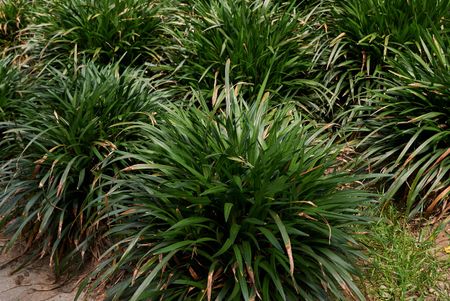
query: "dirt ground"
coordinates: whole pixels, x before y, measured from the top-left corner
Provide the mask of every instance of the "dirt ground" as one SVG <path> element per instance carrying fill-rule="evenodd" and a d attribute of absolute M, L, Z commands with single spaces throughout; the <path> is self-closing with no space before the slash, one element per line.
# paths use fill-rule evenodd
<path fill-rule="evenodd" d="M 76 293 L 76 283 L 55 283 L 55 280 L 48 265 L 48 261 L 43 260 L 32 265 L 24 268 L 17 272 L 13 273 L 21 264 L 20 260 L 8 263 L 13 258 L 18 254 L 11 253 L 0 255 L 0 285 L 0 301 L 73 301 Z M 6 239 L 0 239 L 0 246 L 4 243 Z"/>
<path fill-rule="evenodd" d="M 450 223 L 448 224 L 447 224 L 445 228 L 438 236 L 436 241 L 438 249 L 438 253 L 437 255 L 439 259 L 444 260 L 449 260 L 450 258 L 450 254 L 446 252 L 445 251 L 446 248 L 450 247 Z"/>

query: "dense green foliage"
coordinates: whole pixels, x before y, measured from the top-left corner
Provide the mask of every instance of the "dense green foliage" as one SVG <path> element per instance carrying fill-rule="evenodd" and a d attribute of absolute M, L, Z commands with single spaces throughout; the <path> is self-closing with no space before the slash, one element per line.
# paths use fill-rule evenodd
<path fill-rule="evenodd" d="M 9 56 L 0 59 L 0 150 L 0 162 L 11 157 L 17 149 L 17 144 L 14 140 L 20 138 L 12 134 L 12 137 L 6 133 L 11 125 L 17 123 L 23 114 L 24 99 L 22 98 L 24 92 L 30 84 L 31 80 L 28 80 L 27 71 L 15 64 L 13 57 Z M 8 135 L 10 139 L 6 139 Z"/>
<path fill-rule="evenodd" d="M 39 52 L 41 56 L 48 56 L 52 59 L 56 56 L 62 60 L 79 55 L 84 55 L 98 62 L 106 64 L 120 60 L 125 65 L 142 63 L 147 61 L 155 64 L 161 61 L 160 51 L 162 34 L 161 25 L 162 17 L 159 12 L 158 3 L 141 0 L 60 0 L 56 1 L 46 1 L 46 5 L 41 5 L 42 12 L 37 13 L 37 23 L 33 31 L 37 34 L 32 40 L 32 51 Z"/>
<path fill-rule="evenodd" d="M 408 47 L 420 42 L 420 37 L 423 31 L 436 30 L 448 33 L 450 24 L 450 3 L 445 0 L 391 0 L 387 1 L 381 0 L 345 0 L 341 1 L 325 0 L 326 6 L 330 9 L 323 22 L 328 23 L 328 40 L 323 43 L 322 50 L 317 53 L 321 58 L 320 63 L 326 71 L 322 75 L 323 84 L 335 94 L 332 99 L 331 118 L 339 116 L 339 122 L 343 123 L 349 119 L 353 121 L 359 112 L 351 111 L 352 106 L 366 104 L 365 100 L 373 95 L 372 91 L 382 88 L 376 79 L 384 76 L 383 71 L 388 71 L 391 67 L 386 60 L 395 59 L 396 54 L 393 50 L 400 45 Z"/>
<path fill-rule="evenodd" d="M 326 170 L 333 167 L 338 150 L 333 138 L 324 133 L 324 128 L 314 129 L 314 124 L 304 121 L 292 106 L 270 109 L 267 96 L 249 104 L 226 90 L 219 97 L 214 109 L 210 110 L 204 100 L 200 99 L 199 106 L 184 110 L 177 107 L 169 107 L 160 126 L 137 124 L 145 133 L 143 141 L 132 153 L 122 155 L 122 159 L 133 158 L 137 163 L 124 168 L 108 201 L 116 208 L 118 225 L 109 232 L 120 240 L 117 246 L 110 249 L 111 259 L 116 262 L 102 277 L 121 270 L 130 270 L 130 276 L 111 290 L 115 297 L 130 300 L 162 299 L 167 300 L 198 300 L 207 293 L 207 300 L 297 300 L 299 296 L 305 300 L 325 299 L 328 294 L 343 299 L 342 287 L 362 298 L 351 277 L 355 269 L 347 262 L 359 256 L 348 233 L 352 225 L 366 222 L 365 218 L 356 216 L 357 208 L 367 202 L 369 194 L 356 190 L 339 190 L 339 186 L 355 180 L 339 171 L 325 174 Z M 221 102 L 226 102 L 226 111 L 217 112 Z"/>
<path fill-rule="evenodd" d="M 359 230 L 367 226 L 370 191 L 379 191 L 381 209 L 392 203 L 410 220 L 420 218 L 443 218 L 450 210 L 450 66 L 450 2 L 442 0 L 322 0 L 304 1 L 242 0 L 211 1 L 201 0 L 0 0 L 0 229 L 12 235 L 5 250 L 22 240 L 31 259 L 47 254 L 57 273 L 74 271 L 90 260 L 99 260 L 98 268 L 82 287 L 107 287 L 111 299 L 154 300 L 344 300 L 353 297 L 365 299 L 356 286 Z"/>
<path fill-rule="evenodd" d="M 414 229 L 400 213 L 390 208 L 384 212 L 379 220 L 371 226 L 368 235 L 361 240 L 367 246 L 369 261 L 365 268 L 367 277 L 363 279 L 366 292 L 376 300 L 448 300 L 448 284 L 446 272 L 450 267 L 450 260 L 438 260 L 433 252 L 437 247 L 434 240 L 438 232 L 437 229 L 433 231 L 428 228 L 420 229 Z M 442 291 L 443 286 L 447 291 Z"/>
<path fill-rule="evenodd" d="M 20 103 L 19 86 L 21 79 L 22 74 L 18 67 L 13 65 L 12 59 L 11 57 L 7 57 L 0 60 L 0 122 L 15 120 L 14 116 L 16 112 L 20 111 Z"/>
<path fill-rule="evenodd" d="M 22 109 L 27 118 L 19 124 L 10 124 L 2 143 L 9 139 L 17 141 L 23 149 L 5 163 L 0 184 L 4 188 L 0 195 L 0 209 L 3 225 L 7 225 L 7 231 L 15 234 L 6 246 L 11 248 L 20 234 L 35 251 L 51 254 L 50 262 L 55 263 L 57 272 L 61 269 L 66 255 L 73 256 L 90 252 L 91 242 L 101 234 L 102 225 L 97 224 L 95 230 L 90 228 L 96 213 L 96 208 L 89 208 L 89 200 L 96 196 L 95 188 L 101 184 L 101 174 L 106 171 L 101 167 L 102 162 L 124 143 L 128 139 L 120 134 L 120 127 L 114 125 L 121 122 L 139 119 L 148 120 L 147 116 L 140 117 L 136 112 L 151 112 L 154 101 L 150 93 L 151 89 L 143 80 L 136 80 L 136 74 L 130 71 L 119 75 L 116 65 L 100 68 L 88 63 L 71 76 L 57 71 L 53 71 L 53 80 L 46 83 L 47 90 L 36 89 L 30 93 L 27 105 Z"/>
<path fill-rule="evenodd" d="M 403 201 L 407 213 L 412 217 L 425 213 L 441 212 L 450 209 L 445 207 L 450 185 L 450 96 L 450 55 L 448 51 L 450 44 L 449 36 L 438 32 L 430 33 L 425 32 L 416 45 L 415 49 L 405 49 L 391 50 L 397 54 L 396 59 L 389 61 L 391 71 L 383 82 L 383 94 L 377 93 L 373 108 L 377 110 L 370 117 L 369 129 L 373 132 L 363 141 L 367 148 L 365 156 L 372 168 L 377 168 L 394 175 L 389 184 L 385 199 L 390 200 Z"/>
<path fill-rule="evenodd" d="M 32 4 L 29 0 L 0 0 L 0 53 L 4 53 L 8 51 L 12 47 L 18 46 L 22 40 L 22 32 L 26 27 L 28 25 L 31 12 Z"/>
<path fill-rule="evenodd" d="M 175 32 L 186 54 L 179 71 L 180 80 L 211 90 L 217 82 L 223 84 L 225 62 L 230 58 L 232 67 L 231 81 L 245 83 L 244 88 L 250 87 L 254 91 L 258 91 L 267 75 L 271 79 L 267 84 L 267 89 L 274 91 L 282 91 L 284 95 L 294 95 L 298 92 L 302 94 L 311 93 L 311 87 L 319 86 L 317 82 L 307 80 L 309 76 L 308 71 L 312 66 L 312 60 L 317 43 L 318 36 L 312 34 L 314 30 L 311 25 L 310 19 L 314 11 L 298 11 L 294 5 L 285 8 L 276 3 L 257 1 L 248 1 L 242 0 L 225 2 L 195 0 L 192 10 L 185 13 L 193 15 L 187 21 L 188 32 Z"/>

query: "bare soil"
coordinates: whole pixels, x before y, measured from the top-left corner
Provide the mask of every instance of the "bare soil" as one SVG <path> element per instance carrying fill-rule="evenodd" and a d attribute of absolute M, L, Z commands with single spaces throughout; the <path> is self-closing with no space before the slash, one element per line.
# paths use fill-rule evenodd
<path fill-rule="evenodd" d="M 76 282 L 72 281 L 67 283 L 56 282 L 50 267 L 48 265 L 48 260 L 43 260 L 36 262 L 17 271 L 17 268 L 23 264 L 23 260 L 20 259 L 12 261 L 10 260 L 17 256 L 18 250 L 5 254 L 0 254 L 0 285 L 0 301 L 70 301 L 74 300 L 76 293 Z M 0 245 L 3 245 L 6 239 L 0 237 Z"/>

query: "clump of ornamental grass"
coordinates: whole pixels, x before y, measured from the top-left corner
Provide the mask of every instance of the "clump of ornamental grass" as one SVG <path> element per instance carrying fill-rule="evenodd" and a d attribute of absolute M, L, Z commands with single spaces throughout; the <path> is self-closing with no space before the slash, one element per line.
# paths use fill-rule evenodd
<path fill-rule="evenodd" d="M 30 85 L 31 81 L 27 70 L 16 63 L 11 55 L 0 59 L 0 150 L 0 162 L 10 156 L 12 149 L 17 144 L 13 141 L 21 138 L 14 135 L 5 134 L 9 126 L 22 116 L 22 112 L 24 107 L 24 100 L 23 93 Z"/>
<path fill-rule="evenodd" d="M 335 3 L 333 13 L 334 21 L 332 25 L 333 33 L 341 36 L 337 39 L 348 43 L 345 49 L 347 59 L 357 60 L 357 67 L 367 75 L 371 75 L 378 68 L 382 65 L 386 57 L 392 57 L 389 47 L 396 44 L 413 44 L 419 41 L 422 31 L 438 27 L 445 31 L 449 31 L 450 19 L 450 2 L 442 0 L 433 0 L 429 1 L 413 0 L 409 1 L 399 0 L 386 1 L 380 0 L 359 1 L 355 0 L 346 0 Z"/>
<path fill-rule="evenodd" d="M 31 13 L 31 8 L 33 5 L 33 1 L 25 0 L 0 0 L 0 48 L 2 54 L 9 51 L 11 47 L 19 46 L 23 41 L 23 30 L 27 27 Z"/>
<path fill-rule="evenodd" d="M 390 50 L 396 54 L 396 58 L 389 61 L 391 73 L 385 75 L 382 92 L 376 92 L 376 98 L 372 104 L 372 112 L 364 126 L 370 133 L 361 144 L 367 147 L 365 157 L 371 170 L 379 170 L 393 176 L 385 184 L 386 189 L 385 200 L 390 201 L 394 200 L 405 209 L 410 218 L 420 215 L 444 214 L 450 210 L 448 204 L 450 189 L 450 106 L 449 102 L 450 92 L 450 55 L 448 51 L 450 44 L 450 37 L 439 30 L 422 32 L 418 42 L 406 49 Z"/>
<path fill-rule="evenodd" d="M 288 5 L 276 2 L 239 0 L 235 1 L 209 1 L 195 0 L 193 4 L 179 12 L 185 12 L 182 16 L 186 23 L 182 30 L 173 29 L 172 35 L 179 41 L 183 56 L 179 56 L 180 65 L 177 69 L 175 76 L 181 83 L 189 86 L 193 85 L 204 91 L 213 91 L 213 88 L 224 84 L 223 76 L 227 59 L 231 61 L 232 77 L 232 82 L 243 82 L 242 89 L 249 91 L 248 96 L 256 95 L 266 76 L 270 78 L 266 85 L 267 89 L 274 92 L 278 91 L 284 95 L 298 96 L 315 95 L 320 85 L 312 79 L 309 70 L 312 66 L 312 62 L 319 34 L 312 21 L 318 12 L 314 9 L 305 10 L 294 3 Z M 310 103 L 310 98 L 304 96 L 304 101 Z"/>
<path fill-rule="evenodd" d="M 0 59 L 0 122 L 10 121 L 14 119 L 17 112 L 20 108 L 20 104 L 18 100 L 20 97 L 20 93 L 19 93 L 21 81 L 24 77 L 20 70 L 19 66 L 15 65 L 11 56 Z"/>
<path fill-rule="evenodd" d="M 145 63 L 154 64 L 160 64 L 163 59 L 161 48 L 164 43 L 161 27 L 164 18 L 161 13 L 159 2 L 140 0 L 60 0 L 58 1 L 46 1 L 40 6 L 41 10 L 37 15 L 36 23 L 33 28 L 34 33 L 29 46 L 30 52 L 37 56 L 52 59 L 56 57 L 61 60 L 76 56 L 82 56 L 102 64 L 106 64 L 119 61 L 125 66 L 132 64 L 141 65 Z"/>
<path fill-rule="evenodd" d="M 149 82 L 141 78 L 141 72 L 128 69 L 120 73 L 118 65 L 101 67 L 89 63 L 75 69 L 74 74 L 51 70 L 51 81 L 42 81 L 29 96 L 27 107 L 23 109 L 24 118 L 18 123 L 11 123 L 6 133 L 21 138 L 17 140 L 19 150 L 13 157 L 3 162 L 0 171 L 2 175 L 0 182 L 0 214 L 2 218 L 0 226 L 11 237 L 4 248 L 9 249 L 19 240 L 23 241 L 30 256 L 50 255 L 50 263 L 57 273 L 74 270 L 93 255 L 98 255 L 104 242 L 99 238 L 108 225 L 100 223 L 93 224 L 101 206 L 91 207 L 90 204 L 101 188 L 101 174 L 106 173 L 113 173 L 114 166 L 110 165 L 107 170 L 101 165 L 105 159 L 111 157 L 117 149 L 121 149 L 126 139 L 134 139 L 132 135 L 121 136 L 120 123 L 133 120 L 152 122 L 153 118 L 152 109 L 156 100 Z"/>
<path fill-rule="evenodd" d="M 414 42 L 420 38 L 422 29 L 431 29 L 437 26 L 448 31 L 450 23 L 450 2 L 442 0 L 433 0 L 429 1 L 413 0 L 409 1 L 397 0 L 386 1 L 382 0 L 370 0 L 366 1 L 344 0 L 337 4 L 335 9 L 336 25 L 340 31 L 345 33 L 346 37 L 359 46 L 359 50 L 364 47 L 366 52 L 373 54 L 380 58 L 388 51 L 384 46 L 390 45 L 390 43 L 398 43 L 402 44 Z M 371 43 L 375 41 L 380 43 L 375 43 L 370 47 Z"/>
<path fill-rule="evenodd" d="M 117 176 L 109 179 L 113 187 L 105 196 L 114 210 L 107 209 L 103 218 L 114 219 L 114 226 L 106 235 L 118 242 L 105 253 L 92 286 L 116 279 L 108 290 L 109 298 L 119 300 L 321 300 L 329 298 L 345 299 L 344 295 L 364 299 L 351 278 L 356 272 L 354 264 L 360 253 L 352 234 L 354 225 L 365 224 L 368 220 L 357 210 L 371 198 L 365 191 L 343 188 L 356 178 L 333 169 L 339 147 L 323 127 L 303 119 L 293 105 L 270 107 L 270 96 L 261 91 L 251 104 L 234 92 L 228 81 L 213 106 L 198 95 L 195 105 L 188 108 L 167 105 L 158 125 L 139 123 L 129 124 L 134 132 L 138 127 L 146 136 L 129 152 L 122 152 L 122 156 L 115 160 L 132 160 L 133 164 L 121 170 Z"/>
<path fill-rule="evenodd" d="M 322 77 L 323 84 L 335 94 L 331 100 L 332 108 L 336 113 L 344 113 L 339 117 L 341 122 L 347 120 L 356 120 L 355 111 L 351 109 L 353 105 L 367 104 L 366 100 L 372 96 L 370 92 L 381 87 L 377 79 L 382 78 L 390 66 L 386 60 L 396 57 L 396 52 L 390 50 L 399 44 L 414 47 L 415 42 L 420 42 L 421 32 L 437 27 L 443 32 L 448 31 L 450 24 L 450 2 L 443 0 L 434 0 L 430 1 L 414 0 L 409 1 L 399 0 L 386 1 L 382 0 L 371 0 L 365 1 L 353 0 L 335 1 L 331 0 L 324 3 L 330 12 L 329 17 L 325 22 L 329 31 L 328 35 L 329 41 L 321 43 L 322 49 L 317 53 L 324 70 Z M 403 46 L 402 51 L 408 48 Z"/>

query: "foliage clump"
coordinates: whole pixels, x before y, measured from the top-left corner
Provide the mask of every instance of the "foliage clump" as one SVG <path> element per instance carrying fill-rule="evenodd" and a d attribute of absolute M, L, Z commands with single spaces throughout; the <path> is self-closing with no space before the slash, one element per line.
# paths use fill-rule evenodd
<path fill-rule="evenodd" d="M 148 138 L 131 152 L 123 154 L 122 159 L 135 159 L 136 163 L 123 169 L 108 197 L 117 214 L 116 225 L 109 233 L 120 242 L 108 252 L 112 266 L 102 270 L 97 283 L 112 275 L 129 274 L 110 290 L 111 297 L 132 300 L 156 299 L 173 300 L 256 300 L 322 300 L 332 296 L 343 299 L 343 291 L 363 299 L 352 278 L 356 271 L 353 264 L 360 254 L 351 235 L 352 226 L 367 223 L 366 218 L 355 213 L 371 198 L 366 192 L 340 188 L 354 179 L 342 172 L 326 172 L 333 168 L 338 149 L 323 128 L 315 129 L 313 124 L 304 121 L 293 106 L 269 108 L 267 95 L 250 104 L 232 93 L 227 85 L 211 110 L 201 97 L 197 106 L 185 110 L 172 106 L 167 108 L 159 126 L 140 124 L 141 130 Z M 220 102 L 224 102 L 225 110 L 220 110 Z"/>
<path fill-rule="evenodd" d="M 366 124 L 370 134 L 362 141 L 366 149 L 365 156 L 372 168 L 394 174 L 387 186 L 386 200 L 394 200 L 403 207 L 410 217 L 440 213 L 444 214 L 450 209 L 446 204 L 450 190 L 450 93 L 449 36 L 434 32 L 424 32 L 414 48 L 395 50 L 396 58 L 389 61 L 391 71 L 383 82 L 383 93 L 377 93 L 372 108 L 374 112 L 368 119 Z"/>
<path fill-rule="evenodd" d="M 32 8 L 32 1 L 24 0 L 0 0 L 0 53 L 4 54 L 12 47 L 19 46 L 23 41 L 23 32 L 30 22 Z"/>
<path fill-rule="evenodd" d="M 33 29 L 36 34 L 31 40 L 32 53 L 52 59 L 56 57 L 60 60 L 66 60 L 67 58 L 81 55 L 102 64 L 114 63 L 119 61 L 125 66 L 132 64 L 136 65 L 145 63 L 158 64 L 162 60 L 161 47 L 162 32 L 161 28 L 162 18 L 158 3 L 144 0 L 61 0 L 57 1 L 46 1 L 45 5 L 41 6 L 42 12 L 39 12 L 36 25 Z"/>
<path fill-rule="evenodd" d="M 65 74 L 55 70 L 51 81 L 46 83 L 47 90 L 41 90 L 39 86 L 28 94 L 27 105 L 22 107 L 21 111 L 24 116 L 19 122 L 10 124 L 2 142 L 16 143 L 18 151 L 3 163 L 0 171 L 2 175 L 0 182 L 0 201 L 1 227 L 13 236 L 5 248 L 11 248 L 20 236 L 25 241 L 32 254 L 50 254 L 50 261 L 58 272 L 64 271 L 66 263 L 77 264 L 73 259 L 86 253 L 92 254 L 99 251 L 91 248 L 99 246 L 95 240 L 100 236 L 105 225 L 97 223 L 94 228 L 93 221 L 101 207 L 92 207 L 91 201 L 97 194 L 96 190 L 102 184 L 101 175 L 113 171 L 107 171 L 102 168 L 102 162 L 107 158 L 128 139 L 120 134 L 120 127 L 115 124 L 129 120 L 148 119 L 146 114 L 136 114 L 140 112 L 150 112 L 156 100 L 151 96 L 150 87 L 136 77 L 138 73 L 128 70 L 119 75 L 118 66 L 98 67 L 91 62 L 75 70 L 74 74 Z"/>
<path fill-rule="evenodd" d="M 272 2 L 240 0 L 236 1 L 209 1 L 195 0 L 191 10 L 186 9 L 185 14 L 189 14 L 185 31 L 174 31 L 174 35 L 181 44 L 184 56 L 176 76 L 181 83 L 196 86 L 210 92 L 216 84 L 223 85 L 225 81 L 223 77 L 227 60 L 231 60 L 231 81 L 245 83 L 241 88 L 255 91 L 247 96 L 255 95 L 263 83 L 266 77 L 270 79 L 265 85 L 268 90 L 282 92 L 282 97 L 298 95 L 302 96 L 315 94 L 312 91 L 319 86 L 316 82 L 311 80 L 310 70 L 318 38 L 313 24 L 314 10 L 304 11 L 294 3 L 287 6 Z"/>

